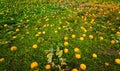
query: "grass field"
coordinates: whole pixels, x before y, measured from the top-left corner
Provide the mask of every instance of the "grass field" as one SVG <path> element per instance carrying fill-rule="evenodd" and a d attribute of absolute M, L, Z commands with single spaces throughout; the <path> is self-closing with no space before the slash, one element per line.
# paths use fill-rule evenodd
<path fill-rule="evenodd" d="M 84 0 L 79 1 L 79 0 L 44 0 L 30 0 L 32 1 L 27 0 L 23 1 L 19 0 L 1 0 L 0 3 L 0 71 L 120 71 L 120 2 L 117 0 L 112 1 L 112 0 L 106 1 L 108 0 L 88 0 L 84 1 Z"/>

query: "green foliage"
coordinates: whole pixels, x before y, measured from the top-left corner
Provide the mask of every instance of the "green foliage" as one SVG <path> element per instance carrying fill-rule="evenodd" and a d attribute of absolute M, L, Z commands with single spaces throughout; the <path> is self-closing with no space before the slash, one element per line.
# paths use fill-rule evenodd
<path fill-rule="evenodd" d="M 1 0 L 0 3 L 0 71 L 33 71 L 37 70 L 42 71 L 46 71 L 45 67 L 46 63 L 51 65 L 51 67 L 50 71 L 62 70 L 69 71 L 73 69 L 74 68 L 78 68 L 76 69 L 80 70 L 82 69 L 78 66 L 82 63 L 86 64 L 87 68 L 87 70 L 86 71 L 118 71 L 120 68 L 119 64 L 118 64 L 114 61 L 116 58 L 120 58 L 120 52 L 120 47 L 120 4 L 118 0 L 84 0 L 62 0 L 62 2 L 59 1 L 61 0 L 27 0 L 23 1 L 19 0 Z M 76 59 L 74 49 L 76 47 L 78 47 L 80 51 L 76 53 L 81 55 L 81 59 Z M 31 69 L 30 64 L 35 61 L 38 63 L 38 67 Z M 93 58 L 92 56 L 93 52 L 99 56 L 97 58 Z M 64 53 L 64 48 L 67 48 L 69 50 L 67 54 Z M 105 66 L 104 62 L 108 62 L 110 64 L 109 66 Z M 93 35 L 93 39 L 90 39 L 89 35 Z M 64 42 L 68 42 L 67 46 L 64 45 Z M 70 37 L 74 34 L 76 37 L 74 38 Z M 13 48 L 12 49 L 13 45 L 17 47 L 17 49 Z M 68 37 L 68 40 L 65 40 L 64 37 Z M 82 40 L 80 40 L 80 37 L 85 38 Z M 37 45 L 35 49 L 33 45 Z"/>

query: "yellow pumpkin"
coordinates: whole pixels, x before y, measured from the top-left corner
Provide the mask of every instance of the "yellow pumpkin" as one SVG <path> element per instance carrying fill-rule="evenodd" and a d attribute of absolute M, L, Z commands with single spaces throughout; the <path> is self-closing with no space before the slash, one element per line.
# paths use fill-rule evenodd
<path fill-rule="evenodd" d="M 84 39 L 84 37 L 80 37 L 79 40 L 83 41 Z"/>
<path fill-rule="evenodd" d="M 68 46 L 68 42 L 64 42 L 64 46 Z"/>
<path fill-rule="evenodd" d="M 86 70 L 86 65 L 84 64 L 80 64 L 80 69 L 82 70 Z"/>
<path fill-rule="evenodd" d="M 109 66 L 110 64 L 107 62 L 105 62 L 105 66 Z"/>
<path fill-rule="evenodd" d="M 76 35 L 73 34 L 71 37 L 74 38 L 76 38 Z"/>
<path fill-rule="evenodd" d="M 68 40 L 68 37 L 64 37 L 64 40 Z"/>
<path fill-rule="evenodd" d="M 79 52 L 79 48 L 75 47 L 77 48 L 74 48 L 74 52 Z"/>
<path fill-rule="evenodd" d="M 111 40 L 111 44 L 115 44 L 115 40 Z"/>
<path fill-rule="evenodd" d="M 4 61 L 4 58 L 0 58 L 0 62 Z"/>
<path fill-rule="evenodd" d="M 70 71 L 78 71 L 78 69 L 76 68 L 74 68 Z"/>
<path fill-rule="evenodd" d="M 38 47 L 37 44 L 34 44 L 32 47 L 35 49 Z"/>
<path fill-rule="evenodd" d="M 13 51 L 17 50 L 17 47 L 16 46 L 12 46 L 10 50 Z"/>
<path fill-rule="evenodd" d="M 97 54 L 93 53 L 95 54 L 92 54 L 93 59 L 94 58 L 97 58 Z"/>
<path fill-rule="evenodd" d="M 82 58 L 81 57 L 81 55 L 79 54 L 75 54 L 75 58 L 78 59 Z"/>
<path fill-rule="evenodd" d="M 120 59 L 118 58 L 114 60 L 116 61 L 115 62 L 118 64 L 120 64 Z"/>
<path fill-rule="evenodd" d="M 93 35 L 89 35 L 89 39 L 93 39 Z"/>
<path fill-rule="evenodd" d="M 51 69 L 51 65 L 47 64 L 45 67 L 46 70 L 50 70 Z"/>
<path fill-rule="evenodd" d="M 68 53 L 69 50 L 66 48 L 64 49 L 64 53 Z"/>
<path fill-rule="evenodd" d="M 32 62 L 30 66 L 31 68 L 32 69 L 36 67 L 38 67 L 38 63 L 36 62 Z"/>

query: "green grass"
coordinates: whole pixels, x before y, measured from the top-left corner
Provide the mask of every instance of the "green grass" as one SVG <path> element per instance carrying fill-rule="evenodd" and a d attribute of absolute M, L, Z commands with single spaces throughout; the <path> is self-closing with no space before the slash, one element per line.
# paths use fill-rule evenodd
<path fill-rule="evenodd" d="M 116 58 L 120 58 L 120 54 L 117 53 L 120 52 L 120 4 L 118 0 L 114 1 L 110 0 L 109 1 L 105 0 L 101 0 L 92 2 L 92 0 L 88 1 L 80 1 L 76 0 L 64 1 L 61 3 L 56 0 L 50 0 L 47 2 L 49 0 L 32 1 L 24 1 L 16 0 L 18 1 L 1 0 L 0 3 L 0 71 L 33 71 L 37 70 L 42 71 L 47 71 L 44 67 L 48 64 L 53 65 L 53 61 L 56 65 L 52 67 L 51 67 L 50 71 L 62 71 L 62 69 L 66 69 L 66 71 L 70 71 L 74 68 L 80 70 L 82 69 L 78 66 L 82 63 L 83 63 L 87 66 L 86 71 L 119 71 L 120 69 L 120 64 L 118 64 L 114 61 Z M 75 46 L 79 48 L 79 52 L 77 53 L 81 55 L 81 59 L 76 59 L 74 50 Z M 29 68 L 32 62 L 37 62 L 38 66 L 33 69 Z M 52 62 L 49 63 L 48 60 L 47 56 L 52 53 Z M 60 58 L 62 58 L 66 60 L 64 62 L 68 65 L 62 65 L 61 62 Z M 18 50 L 11 51 L 11 46 L 16 46 Z M 66 55 L 63 51 L 65 47 L 66 48 L 70 51 Z M 84 33 L 86 36 L 82 42 L 80 38 Z M 97 54 L 98 58 L 93 58 L 92 55 L 93 53 Z M 68 46 L 64 46 L 65 41 L 69 42 Z M 34 50 L 33 46 L 35 43 L 38 47 Z M 76 38 L 71 38 L 72 34 L 76 35 Z M 89 35 L 93 35 L 93 39 L 89 39 Z M 111 65 L 105 66 L 105 62 L 107 62 Z M 68 37 L 68 40 L 64 40 L 64 37 Z M 102 40 L 98 39 L 101 37 L 105 38 Z M 116 42 L 113 44 L 111 43 L 112 40 Z M 60 70 L 57 66 L 60 66 L 61 68 Z M 81 29 L 82 26 L 85 29 Z M 16 31 L 16 29 L 18 30 L 20 31 Z M 4 58 L 4 60 L 1 59 Z M 59 47 L 60 49 L 57 48 Z"/>

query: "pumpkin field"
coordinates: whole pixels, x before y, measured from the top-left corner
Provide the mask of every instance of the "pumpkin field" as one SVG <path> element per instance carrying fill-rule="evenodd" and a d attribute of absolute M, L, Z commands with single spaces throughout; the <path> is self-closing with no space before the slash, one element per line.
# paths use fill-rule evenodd
<path fill-rule="evenodd" d="M 0 71 L 120 71 L 120 1 L 118 0 L 22 0 L 0 0 Z"/>

